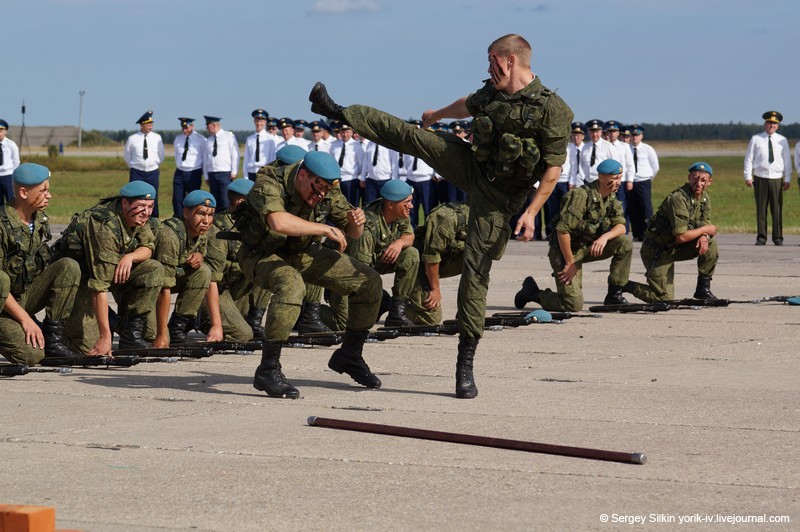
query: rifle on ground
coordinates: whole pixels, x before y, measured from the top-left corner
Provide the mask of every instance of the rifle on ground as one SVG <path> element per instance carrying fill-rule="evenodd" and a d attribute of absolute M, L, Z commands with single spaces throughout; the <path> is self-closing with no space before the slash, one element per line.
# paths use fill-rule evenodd
<path fill-rule="evenodd" d="M 12 377 L 16 376 L 25 375 L 29 373 L 52 373 L 65 374 L 72 373 L 72 368 L 64 367 L 49 368 L 35 367 L 30 367 L 26 365 L 9 365 L 5 364 L 0 366 L 0 376 Z"/>
<path fill-rule="evenodd" d="M 103 366 L 107 368 L 112 366 L 123 367 L 130 367 L 142 363 L 174 363 L 178 361 L 178 357 L 152 357 L 132 355 L 106 356 L 98 356 L 78 355 L 80 356 L 56 357 L 46 357 L 41 361 L 41 365 L 46 367 L 63 366 L 80 366 L 84 367 Z"/>
<path fill-rule="evenodd" d="M 366 342 L 371 343 L 382 342 L 384 341 L 398 338 L 401 334 L 395 329 L 384 329 L 379 330 L 375 331 L 369 331 Z"/>
<path fill-rule="evenodd" d="M 667 300 L 662 302 L 669 304 L 671 308 L 675 309 L 680 308 L 685 308 L 687 307 L 696 309 L 700 307 L 727 307 L 732 302 L 727 299 L 707 299 L 685 298 L 678 300 Z"/>
<path fill-rule="evenodd" d="M 594 313 L 615 312 L 621 313 L 642 312 L 648 312 L 653 313 L 667 311 L 672 308 L 670 304 L 666 302 L 654 302 L 656 303 L 640 304 L 601 305 L 589 307 L 589 311 Z"/>
<path fill-rule="evenodd" d="M 520 317 L 498 317 L 494 316 L 485 318 L 484 323 L 484 329 L 496 331 L 506 328 L 515 328 L 530 325 L 539 321 L 534 317 L 527 315 Z M 458 326 L 458 320 L 446 320 L 442 323 L 447 326 Z"/>
<path fill-rule="evenodd" d="M 418 325 L 391 327 L 380 327 L 377 332 L 380 333 L 390 331 L 398 336 L 435 336 L 448 335 L 450 336 L 459 334 L 460 330 L 457 324 L 423 325 Z"/>
<path fill-rule="evenodd" d="M 204 358 L 211 355 L 229 352 L 247 353 L 262 350 L 264 342 L 252 340 L 245 342 L 222 341 L 208 342 L 196 342 L 181 344 L 175 347 L 175 349 L 187 351 L 184 356 L 191 358 Z M 328 332 L 324 333 L 312 333 L 292 335 L 283 343 L 284 347 L 294 348 L 320 346 L 332 346 L 341 344 L 343 340 L 343 333 L 337 332 Z M 138 352 L 146 353 L 153 350 L 134 350 Z"/>
<path fill-rule="evenodd" d="M 757 304 L 767 302 L 780 302 L 785 303 L 789 300 L 799 296 L 771 296 L 769 297 L 765 297 L 752 300 L 728 300 L 732 304 Z"/>
<path fill-rule="evenodd" d="M 556 321 L 561 321 L 573 318 L 602 318 L 603 314 L 565 312 L 559 311 L 547 311 L 552 315 L 552 319 Z M 525 317 L 529 315 L 531 311 L 520 311 L 518 312 L 500 312 L 492 314 L 493 317 L 509 318 L 518 317 Z"/>

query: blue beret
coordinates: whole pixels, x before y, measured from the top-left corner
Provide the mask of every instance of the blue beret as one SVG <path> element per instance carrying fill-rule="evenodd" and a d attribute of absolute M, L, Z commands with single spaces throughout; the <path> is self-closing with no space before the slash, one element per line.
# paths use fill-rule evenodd
<path fill-rule="evenodd" d="M 309 171 L 332 185 L 336 185 L 341 180 L 341 170 L 337 162 L 331 154 L 321 151 L 312 151 L 305 154 L 303 158 L 303 164 Z"/>
<path fill-rule="evenodd" d="M 228 192 L 232 192 L 244 196 L 248 194 L 254 185 L 254 182 L 248 179 L 244 178 L 233 180 L 228 187 Z"/>
<path fill-rule="evenodd" d="M 526 317 L 535 319 L 535 323 L 551 323 L 553 320 L 551 313 L 543 309 L 536 309 L 526 315 Z"/>
<path fill-rule="evenodd" d="M 153 112 L 152 110 L 148 110 L 135 122 L 138 124 L 144 124 L 153 122 L 152 115 L 153 117 Z"/>
<path fill-rule="evenodd" d="M 199 206 L 203 206 L 216 208 L 216 201 L 213 195 L 206 191 L 197 189 L 191 192 L 184 197 L 183 202 L 183 207 L 188 208 L 193 208 Z"/>
<path fill-rule="evenodd" d="M 394 179 L 390 179 L 381 187 L 380 192 L 381 197 L 390 201 L 401 201 L 406 199 L 413 191 L 413 187 L 404 181 Z"/>
<path fill-rule="evenodd" d="M 154 187 L 147 182 L 136 180 L 138 181 L 132 181 L 123 186 L 119 192 L 122 197 L 129 199 L 137 199 L 154 200 L 156 197 L 156 191 Z"/>
<path fill-rule="evenodd" d="M 206 122 L 206 125 L 211 124 L 209 123 L 220 122 L 222 118 L 212 116 L 204 115 L 204 118 Z"/>
<path fill-rule="evenodd" d="M 622 167 L 621 163 L 615 160 L 611 159 L 606 159 L 597 166 L 597 170 L 598 174 L 607 174 L 616 175 L 622 173 Z"/>
<path fill-rule="evenodd" d="M 5 120 L 1 119 L 0 120 L 0 129 L 8 129 L 9 125 L 8 124 Z"/>
<path fill-rule="evenodd" d="M 307 152 L 308 151 L 296 145 L 286 145 L 277 151 L 276 155 L 278 160 L 287 165 L 296 163 L 303 159 Z"/>
<path fill-rule="evenodd" d="M 688 170 L 689 172 L 700 171 L 710 173 L 708 174 L 713 175 L 713 171 L 711 166 L 707 163 L 703 162 L 697 162 L 690 166 Z"/>
<path fill-rule="evenodd" d="M 603 130 L 619 130 L 620 128 L 620 123 L 614 120 L 610 120 L 605 122 Z"/>
<path fill-rule="evenodd" d="M 795 297 L 788 298 L 786 302 L 790 305 L 791 305 L 795 306 L 800 305 L 800 297 L 795 296 Z"/>
<path fill-rule="evenodd" d="M 257 109 L 253 111 L 252 110 L 251 116 L 254 118 L 259 118 L 268 119 L 269 115 L 267 111 L 263 109 Z"/>
<path fill-rule="evenodd" d="M 593 120 L 589 120 L 586 124 L 586 129 L 589 130 L 603 130 L 604 128 L 604 122 L 600 120 L 594 119 Z"/>
<path fill-rule="evenodd" d="M 283 117 L 285 118 L 281 118 L 278 122 L 278 127 L 281 129 L 288 127 L 294 127 L 294 123 L 291 118 Z"/>
<path fill-rule="evenodd" d="M 12 181 L 21 185 L 32 186 L 38 185 L 50 178 L 50 172 L 47 167 L 33 163 L 22 163 L 14 171 L 12 175 Z"/>
<path fill-rule="evenodd" d="M 182 117 L 177 118 L 180 122 L 181 129 L 187 127 L 192 124 L 195 120 L 194 118 Z"/>

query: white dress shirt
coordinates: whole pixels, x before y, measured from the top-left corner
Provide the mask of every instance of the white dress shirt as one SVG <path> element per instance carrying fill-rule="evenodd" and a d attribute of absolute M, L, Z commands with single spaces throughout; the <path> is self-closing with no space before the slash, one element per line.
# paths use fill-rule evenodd
<path fill-rule="evenodd" d="M 124 153 L 124 159 L 130 168 L 147 172 L 153 171 L 158 169 L 165 156 L 163 143 L 160 135 L 151 131 L 145 135 L 140 130 L 130 136 L 127 140 Z M 147 160 L 144 157 L 144 146 L 145 138 L 147 142 L 148 154 Z"/>
<path fill-rule="evenodd" d="M 363 181 L 368 178 L 378 181 L 387 181 L 391 179 L 399 179 L 398 156 L 398 152 L 379 145 L 374 142 L 369 142 L 366 147 L 363 167 L 360 180 Z"/>
<path fill-rule="evenodd" d="M 617 150 L 611 143 L 602 138 L 598 140 L 595 153 L 595 161 L 594 165 L 590 165 L 591 159 L 591 155 L 594 143 L 591 141 L 586 142 L 581 150 L 581 162 L 580 167 L 571 169 L 570 184 L 577 187 L 587 183 L 592 183 L 598 179 L 597 167 L 601 162 L 607 159 L 614 159 L 618 157 Z"/>
<path fill-rule="evenodd" d="M 183 160 L 183 155 L 187 137 L 182 133 L 176 136 L 174 143 L 174 155 L 176 167 L 180 170 L 185 171 L 190 171 L 202 168 L 206 146 L 206 138 L 195 131 L 193 131 L 188 137 L 189 142 L 185 160 Z"/>
<path fill-rule="evenodd" d="M 0 167 L 0 176 L 4 176 L 11 175 L 20 164 L 19 155 L 19 150 L 17 144 L 12 140 L 6 137 L 0 144 L 0 147 L 3 151 L 3 163 Z"/>
<path fill-rule="evenodd" d="M 795 167 L 798 173 L 798 179 L 800 179 L 800 140 L 796 145 L 794 157 Z"/>
<path fill-rule="evenodd" d="M 634 181 L 635 172 L 635 168 L 633 160 L 631 146 L 628 144 L 618 139 L 616 141 L 611 143 L 616 149 L 619 157 L 614 157 L 614 159 L 622 164 L 623 168 L 623 173 L 622 182 L 630 182 Z"/>
<path fill-rule="evenodd" d="M 230 172 L 231 175 L 236 176 L 238 172 L 239 153 L 238 142 L 232 132 L 221 129 L 214 135 L 210 135 L 206 140 L 206 146 L 204 170 L 204 176 L 207 181 L 208 172 Z M 214 154 L 214 142 L 216 138 L 217 146 L 216 157 Z"/>
<path fill-rule="evenodd" d="M 636 157 L 634 182 L 641 182 L 653 179 L 657 174 L 660 168 L 658 158 L 654 149 L 648 144 L 641 141 L 637 147 L 630 143 L 631 152 L 636 151 Z"/>
<path fill-rule="evenodd" d="M 312 140 L 308 147 L 308 151 L 321 151 L 330 153 L 332 143 L 329 141 L 324 139 L 320 139 L 319 143 L 317 143 Z"/>
<path fill-rule="evenodd" d="M 567 154 L 565 162 L 562 166 L 561 176 L 558 181 L 560 183 L 569 182 L 571 173 L 573 167 L 579 167 L 579 160 L 580 152 L 585 144 L 583 142 L 577 146 L 570 141 L 567 146 Z"/>
<path fill-rule="evenodd" d="M 264 129 L 260 132 L 254 132 L 246 138 L 243 160 L 243 174 L 245 177 L 250 173 L 257 173 L 260 168 L 276 159 L 276 144 Z M 256 154 L 258 151 L 258 161 L 256 161 Z M 258 143 L 258 150 L 255 149 Z"/>
<path fill-rule="evenodd" d="M 292 145 L 299 146 L 308 152 L 308 147 L 309 143 L 305 139 L 294 137 L 292 137 L 287 141 L 280 137 L 280 138 L 276 145 L 276 151 L 282 148 L 287 145 Z"/>
<path fill-rule="evenodd" d="M 771 179 L 779 179 L 783 176 L 786 183 L 790 182 L 792 173 L 791 156 L 787 138 L 775 132 L 771 137 L 774 161 L 770 164 L 768 157 L 768 136 L 765 131 L 752 137 L 748 146 L 744 162 L 744 174 L 745 180 L 752 180 L 754 176 Z"/>
<path fill-rule="evenodd" d="M 404 166 L 406 170 L 406 175 L 405 180 L 415 182 L 423 182 L 431 180 L 435 173 L 434 169 L 421 159 L 420 159 L 407 154 L 404 157 Z"/>
<path fill-rule="evenodd" d="M 344 156 L 340 165 L 342 174 L 341 181 L 349 181 L 360 178 L 364 161 L 364 152 L 359 142 L 351 138 L 346 144 L 341 140 L 337 140 L 333 142 L 330 153 L 338 163 L 343 149 L 344 149 Z"/>

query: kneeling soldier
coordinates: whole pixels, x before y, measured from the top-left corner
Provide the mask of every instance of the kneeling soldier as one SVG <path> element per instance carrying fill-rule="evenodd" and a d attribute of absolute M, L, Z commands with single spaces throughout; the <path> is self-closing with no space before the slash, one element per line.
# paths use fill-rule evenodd
<path fill-rule="evenodd" d="M 106 355 L 112 351 L 112 331 L 109 321 L 108 292 L 111 291 L 118 306 L 119 321 L 115 330 L 119 335 L 119 348 L 149 348 L 150 344 L 144 338 L 149 315 L 155 307 L 157 297 L 162 284 L 163 266 L 151 258 L 156 242 L 149 223 L 156 193 L 153 186 L 142 181 L 132 181 L 121 188 L 119 196 L 103 199 L 95 206 L 73 216 L 72 221 L 54 246 L 54 254 L 59 257 L 72 257 L 80 265 L 82 276 L 74 308 L 66 323 L 65 332 L 68 344 L 78 351 L 92 355 Z"/>
<path fill-rule="evenodd" d="M 608 291 L 603 304 L 610 305 L 627 303 L 621 292 L 629 277 L 632 255 L 632 241 L 626 234 L 626 224 L 621 203 L 616 196 L 622 177 L 622 164 L 612 159 L 608 159 L 597 165 L 598 179 L 594 182 L 570 191 L 563 198 L 559 214 L 553 221 L 554 232 L 551 237 L 548 256 L 556 279 L 557 292 L 547 289 L 540 291 L 533 277 L 526 278 L 520 291 L 515 298 L 515 307 L 522 308 L 529 301 L 539 302 L 544 310 L 575 312 L 583 308 L 582 280 L 582 264 L 611 258 Z"/>
<path fill-rule="evenodd" d="M 337 185 L 342 174 L 336 161 L 329 153 L 314 151 L 306 154 L 302 162 L 277 168 L 266 166 L 259 173 L 256 184 L 247 197 L 246 208 L 235 213 L 236 228 L 242 233 L 242 246 L 239 253 L 239 262 L 242 270 L 251 282 L 273 292 L 267 316 L 261 363 L 255 372 L 254 387 L 273 397 L 298 398 L 299 391 L 287 382 L 281 370 L 280 358 L 283 341 L 287 340 L 299 314 L 305 291 L 304 280 L 311 281 L 342 296 L 349 296 L 348 322 L 341 348 L 335 350 L 328 363 L 328 367 L 339 373 L 346 373 L 357 382 L 369 388 L 379 388 L 382 384 L 363 359 L 362 350 L 370 328 L 375 323 L 381 296 L 381 279 L 379 274 L 361 262 L 342 254 L 346 246 L 345 234 L 352 239 L 361 235 L 365 221 L 364 211 L 348 204 Z M 338 251 L 318 244 L 323 236 L 338 245 Z M 327 218 L 334 226 L 324 223 Z"/>
<path fill-rule="evenodd" d="M 222 341 L 223 335 L 216 283 L 211 283 L 212 271 L 204 259 L 207 253 L 207 234 L 213 222 L 216 201 L 210 193 L 200 190 L 194 190 L 183 199 L 183 214 L 181 218 L 174 217 L 164 221 L 157 232 L 154 256 L 164 267 L 163 285 L 158 296 L 156 307 L 156 332 L 155 347 L 167 347 L 171 344 L 185 343 L 187 332 L 194 327 L 198 312 L 205 297 L 208 304 L 211 325 L 206 341 Z M 172 292 L 178 293 L 173 314 L 168 320 Z"/>
<path fill-rule="evenodd" d="M 640 252 L 646 271 L 647 284 L 629 282 L 625 287 L 625 291 L 646 302 L 674 299 L 674 262 L 697 259 L 698 278 L 694 297 L 698 299 L 717 299 L 711 291 L 710 286 L 718 258 L 718 251 L 716 241 L 717 228 L 710 223 L 710 199 L 706 190 L 712 184 L 712 167 L 705 162 L 697 162 L 689 168 L 688 182 L 667 196 L 649 222 Z"/>
<path fill-rule="evenodd" d="M 22 163 L 12 174 L 14 198 L 0 208 L 0 326 L 0 353 L 11 362 L 18 364 L 35 365 L 45 357 L 75 356 L 63 343 L 64 322 L 72 309 L 80 280 L 80 269 L 76 261 L 65 257 L 50 264 L 51 254 L 48 245 L 51 234 L 45 210 L 50 200 L 49 182 L 50 172 L 46 167 L 31 163 Z M 46 308 L 45 319 L 40 327 L 32 316 Z"/>

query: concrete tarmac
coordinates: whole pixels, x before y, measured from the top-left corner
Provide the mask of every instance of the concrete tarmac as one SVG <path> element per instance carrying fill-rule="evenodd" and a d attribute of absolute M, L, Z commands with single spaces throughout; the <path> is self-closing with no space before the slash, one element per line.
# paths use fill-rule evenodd
<path fill-rule="evenodd" d="M 55 506 L 58 526 L 88 531 L 239 530 L 570 530 L 657 529 L 718 530 L 742 519 L 757 523 L 736 530 L 796 530 L 800 521 L 800 381 L 797 344 L 800 309 L 778 302 L 644 314 L 615 314 L 487 332 L 478 349 L 475 370 L 480 395 L 471 401 L 454 399 L 456 337 L 412 337 L 366 345 L 365 358 L 384 383 L 381 390 L 367 390 L 326 367 L 331 348 L 284 349 L 283 371 L 303 396 L 296 401 L 271 399 L 251 388 L 259 355 L 216 355 L 207 359 L 106 369 L 76 369 L 71 375 L 36 374 L 0 380 L 1 503 Z M 711 288 L 717 296 L 738 300 L 800 293 L 800 237 L 789 236 L 784 247 L 756 247 L 754 235 L 720 235 L 720 260 Z M 555 444 L 647 454 L 647 464 L 635 465 L 308 427 L 309 415 Z M 492 271 L 487 313 L 513 310 L 513 298 L 526 275 L 533 275 L 542 287 L 553 287 L 544 244 L 512 242 Z M 607 262 L 588 264 L 584 272 L 586 306 L 601 303 L 606 292 Z M 696 263 L 680 263 L 676 270 L 677 297 L 691 297 L 695 287 Z M 455 315 L 457 279 L 443 280 L 445 317 Z M 636 243 L 632 280 L 644 279 Z"/>

